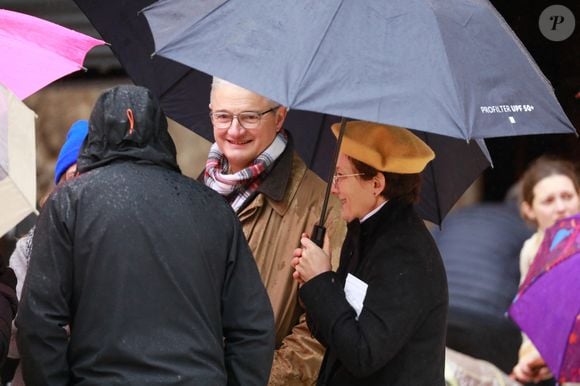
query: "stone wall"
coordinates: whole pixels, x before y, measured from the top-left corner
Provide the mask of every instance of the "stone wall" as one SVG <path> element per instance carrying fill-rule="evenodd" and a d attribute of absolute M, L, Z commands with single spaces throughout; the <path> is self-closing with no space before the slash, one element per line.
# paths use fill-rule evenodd
<path fill-rule="evenodd" d="M 55 163 L 61 146 L 72 123 L 80 119 L 88 119 L 97 98 L 105 90 L 118 84 L 132 84 L 128 78 L 118 78 L 106 80 L 90 81 L 85 80 L 79 81 L 75 80 L 64 82 L 58 82 L 36 93 L 25 100 L 25 104 L 37 114 L 36 126 L 37 166 L 37 200 L 41 198 L 52 189 Z M 209 150 L 209 142 L 187 129 L 173 121 L 169 120 L 169 129 L 177 148 L 178 156 L 178 162 L 184 174 L 194 178 L 201 172 Z"/>

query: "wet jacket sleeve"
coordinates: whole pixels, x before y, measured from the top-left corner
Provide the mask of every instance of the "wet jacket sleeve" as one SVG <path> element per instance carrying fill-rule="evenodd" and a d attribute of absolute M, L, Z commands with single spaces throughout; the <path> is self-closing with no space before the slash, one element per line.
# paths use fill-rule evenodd
<path fill-rule="evenodd" d="M 225 349 L 224 357 L 228 376 L 228 385 L 266 385 L 270 374 L 275 342 L 273 313 L 268 296 L 260 278 L 254 259 L 240 226 L 236 221 L 236 230 L 232 244 L 222 295 L 222 302 L 223 330 Z"/>
<path fill-rule="evenodd" d="M 35 385 L 69 385 L 69 370 L 67 360 L 68 335 L 64 327 L 70 323 L 69 303 L 72 290 L 72 244 L 67 225 L 58 213 L 70 213 L 69 205 L 62 203 L 58 209 L 55 201 L 49 199 L 39 217 L 33 239 L 33 244 L 29 268 L 24 285 L 20 307 L 16 322 L 18 333 L 17 339 L 20 351 L 23 374 L 26 384 Z"/>
<path fill-rule="evenodd" d="M 315 385 L 318 376 L 325 350 L 321 343 L 315 338 L 308 327 L 305 312 L 300 316 L 298 324 L 292 328 L 292 333 L 283 339 L 281 347 L 276 350 L 269 382 L 269 386 L 292 386 Z M 340 218 L 338 209 L 333 205 L 329 211 L 326 223 L 327 231 L 331 243 L 332 255 L 332 267 L 334 271 L 338 268 L 341 246 L 345 237 L 346 227 L 344 222 Z"/>
<path fill-rule="evenodd" d="M 306 322 L 305 314 L 302 314 L 297 325 L 294 326 L 291 334 L 284 339 L 280 348 L 276 350 L 271 374 L 269 382 L 269 386 L 281 386 L 285 385 L 292 386 L 313 385 L 316 381 L 324 353 L 324 348 L 311 333 Z"/>

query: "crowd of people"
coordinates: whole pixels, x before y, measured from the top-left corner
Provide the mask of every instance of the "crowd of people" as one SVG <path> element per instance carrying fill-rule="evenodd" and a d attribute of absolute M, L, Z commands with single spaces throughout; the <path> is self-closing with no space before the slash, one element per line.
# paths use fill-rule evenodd
<path fill-rule="evenodd" d="M 215 139 L 202 174 L 195 181 L 181 174 L 165 116 L 156 98 L 146 88 L 121 85 L 105 91 L 98 99 L 88 121 L 77 121 L 70 129 L 55 168 L 55 187 L 43 203 L 36 226 L 19 242 L 3 277 L 15 271 L 18 281 L 9 278 L 10 287 L 0 283 L 0 292 L 7 295 L 10 313 L 2 313 L 4 341 L 7 353 L 11 321 L 19 301 L 10 355 L 21 360 L 12 385 L 314 385 L 365 385 L 438 386 L 459 384 L 449 371 L 450 364 L 466 369 L 478 366 L 489 372 L 501 372 L 491 364 L 446 350 L 448 287 L 444 263 L 433 236 L 413 207 L 419 197 L 422 171 L 436 155 L 429 146 L 407 129 L 361 121 L 347 122 L 333 180 L 325 224 L 317 224 L 325 199 L 326 183 L 308 168 L 296 152 L 291 134 L 284 130 L 287 107 L 224 80 L 214 77 L 210 97 L 210 114 Z M 558 219 L 580 212 L 580 186 L 572 163 L 541 157 L 522 178 L 522 214 L 539 229 L 523 247 L 521 257 L 523 278 L 546 229 Z M 542 382 L 552 375 L 533 345 L 524 338 L 520 358 L 512 373 L 513 382 Z M 327 228 L 323 247 L 309 238 L 315 224 Z M 496 383 L 469 383 L 481 386 L 512 383 L 503 373 Z M 338 124 L 331 129 L 338 136 Z"/>

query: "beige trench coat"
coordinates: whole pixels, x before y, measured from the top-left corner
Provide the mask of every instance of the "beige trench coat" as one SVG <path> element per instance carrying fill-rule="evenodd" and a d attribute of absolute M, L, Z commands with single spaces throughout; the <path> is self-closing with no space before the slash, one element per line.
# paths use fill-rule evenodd
<path fill-rule="evenodd" d="M 310 385 L 315 383 L 322 360 L 324 349 L 310 333 L 306 324 L 304 312 L 298 301 L 298 288 L 292 277 L 293 270 L 290 263 L 294 249 L 298 247 L 302 232 L 310 234 L 314 224 L 318 222 L 322 208 L 326 183 L 306 167 L 298 155 L 290 151 L 291 147 L 281 157 L 277 165 L 262 184 L 259 194 L 245 207 L 238 214 L 244 232 L 254 256 L 261 276 L 270 298 L 275 316 L 276 338 L 276 350 L 269 385 Z M 346 224 L 340 218 L 340 210 L 338 200 L 331 195 L 326 223 L 327 229 L 331 242 L 333 261 L 333 269 L 337 269 L 340 253 L 340 249 L 346 233 Z"/>

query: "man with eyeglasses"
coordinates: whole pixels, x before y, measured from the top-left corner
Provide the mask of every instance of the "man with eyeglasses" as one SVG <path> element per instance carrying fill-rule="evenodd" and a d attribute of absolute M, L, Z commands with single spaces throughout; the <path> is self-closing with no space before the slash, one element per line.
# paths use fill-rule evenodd
<path fill-rule="evenodd" d="M 319 219 L 324 197 L 325 183 L 309 169 L 295 152 L 291 136 L 282 128 L 287 112 L 286 108 L 262 96 L 221 79 L 214 77 L 210 100 L 210 115 L 213 126 L 215 141 L 210 150 L 204 174 L 205 184 L 223 195 L 239 217 L 265 286 L 268 292 L 275 316 L 276 348 L 269 385 L 311 385 L 316 381 L 323 354 L 323 348 L 312 336 L 306 324 L 304 312 L 298 301 L 298 286 L 293 281 L 290 260 L 302 234 L 311 232 L 313 226 Z M 345 224 L 340 218 L 338 203 L 333 197 L 329 204 L 326 226 L 334 256 L 338 259 L 341 239 L 345 236 Z"/>

